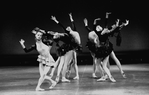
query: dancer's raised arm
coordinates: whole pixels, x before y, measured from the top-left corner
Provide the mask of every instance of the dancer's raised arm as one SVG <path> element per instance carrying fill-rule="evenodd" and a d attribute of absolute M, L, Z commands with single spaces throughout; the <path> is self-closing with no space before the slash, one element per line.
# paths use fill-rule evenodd
<path fill-rule="evenodd" d="M 22 39 L 19 41 L 23 49 L 26 48 L 24 44 L 25 42 L 26 41 Z"/>
<path fill-rule="evenodd" d="M 93 30 L 96 31 L 97 31 L 96 27 L 97 29 L 97 26 L 99 26 L 97 23 L 97 21 L 101 20 L 101 18 L 96 18 L 93 23 Z"/>
<path fill-rule="evenodd" d="M 72 17 L 72 13 L 69 13 L 70 20 L 72 24 L 72 30 L 77 31 L 74 21 Z"/>
<path fill-rule="evenodd" d="M 72 13 L 69 13 L 69 16 L 72 23 L 74 21 L 72 17 Z"/>
<path fill-rule="evenodd" d="M 55 21 L 58 25 L 62 27 L 65 32 L 65 33 L 69 33 L 69 31 L 67 31 L 65 27 L 57 20 L 55 16 L 51 16 L 51 20 Z"/>
<path fill-rule="evenodd" d="M 57 20 L 55 16 L 51 16 L 51 20 L 55 21 L 58 25 L 59 21 Z"/>
<path fill-rule="evenodd" d="M 25 42 L 26 41 L 22 39 L 19 41 L 24 51 L 27 53 L 37 48 L 35 47 L 37 46 L 33 45 L 29 48 L 26 48 L 24 44 Z"/>
<path fill-rule="evenodd" d="M 124 21 L 120 26 L 120 27 L 127 26 L 129 24 L 129 20 L 126 20 L 125 24 Z"/>
<path fill-rule="evenodd" d="M 95 19 L 93 24 L 96 25 L 98 20 L 101 20 L 101 18 L 96 18 L 98 19 Z"/>
<path fill-rule="evenodd" d="M 88 32 L 92 31 L 88 26 L 88 21 L 85 17 L 84 21 L 85 27 L 88 31 Z"/>
<path fill-rule="evenodd" d="M 108 26 L 108 20 L 109 16 L 111 13 L 110 12 L 106 12 L 105 23 L 105 28 L 109 27 Z"/>

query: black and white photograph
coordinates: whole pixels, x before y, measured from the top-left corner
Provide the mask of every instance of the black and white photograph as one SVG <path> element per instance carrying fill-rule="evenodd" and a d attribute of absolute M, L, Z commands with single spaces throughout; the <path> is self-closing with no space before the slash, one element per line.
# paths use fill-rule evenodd
<path fill-rule="evenodd" d="M 131 1 L 121 0 L 117 1 L 111 0 L 52 0 L 43 1 L 39 0 L 37 1 L 5 1 L 1 2 L 0 10 L 1 14 L 0 20 L 1 24 L 0 33 L 0 57 L 1 61 L 0 66 L 0 95 L 149 95 L 149 56 L 148 58 L 149 50 L 149 26 L 148 1 Z"/>

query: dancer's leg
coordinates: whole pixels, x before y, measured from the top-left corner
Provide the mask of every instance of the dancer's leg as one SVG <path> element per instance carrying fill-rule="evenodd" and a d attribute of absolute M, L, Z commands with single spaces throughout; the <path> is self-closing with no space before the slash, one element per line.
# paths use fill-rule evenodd
<path fill-rule="evenodd" d="M 49 88 L 52 89 L 56 84 L 56 83 L 52 78 L 52 76 L 47 76 L 48 71 L 49 73 L 50 68 L 52 72 L 53 70 L 52 69 L 55 69 L 53 67 L 47 66 L 46 66 L 44 70 L 44 75 L 45 73 L 44 78 L 44 79 L 48 79 L 52 84 Z"/>
<path fill-rule="evenodd" d="M 97 60 L 94 55 L 94 54 L 91 53 L 91 55 L 93 59 L 93 70 L 92 77 L 94 78 L 98 77 L 96 76 L 97 66 Z"/>
<path fill-rule="evenodd" d="M 72 50 L 66 53 L 64 59 L 65 57 L 64 61 L 64 65 L 62 71 L 62 82 L 70 82 L 70 80 L 66 79 L 65 75 L 66 76 L 67 67 L 72 59 L 73 57 L 73 50 Z"/>
<path fill-rule="evenodd" d="M 100 77 L 97 81 L 104 81 L 108 78 L 107 75 L 104 70 L 102 66 L 103 63 L 99 57 L 98 62 L 98 68 L 101 75 L 101 79 Z"/>
<path fill-rule="evenodd" d="M 41 77 L 44 73 L 44 67 L 42 63 L 39 63 L 39 71 Z"/>
<path fill-rule="evenodd" d="M 71 69 L 74 65 L 74 57 L 70 62 L 68 66 L 67 65 L 66 77 L 67 78 L 69 78 L 71 73 Z"/>
<path fill-rule="evenodd" d="M 109 59 L 107 63 L 107 67 L 110 71 L 110 64 Z"/>
<path fill-rule="evenodd" d="M 56 80 L 54 81 L 59 82 L 60 74 L 62 70 L 62 68 L 64 64 L 64 56 L 61 56 L 60 58 L 60 62 L 58 66 L 56 79 Z"/>
<path fill-rule="evenodd" d="M 110 57 L 114 60 L 118 67 L 123 77 L 123 78 L 127 78 L 126 77 L 123 70 L 120 62 L 113 51 L 112 51 L 110 55 Z"/>
<path fill-rule="evenodd" d="M 105 75 L 102 65 L 101 59 L 100 58 L 96 59 L 98 58 L 94 59 L 97 60 L 97 63 L 96 63 L 98 67 L 98 69 L 101 75 L 101 77 Z"/>
<path fill-rule="evenodd" d="M 109 56 L 107 56 L 103 61 L 103 63 L 102 63 L 104 71 L 105 71 L 109 78 L 112 82 L 116 82 L 116 81 L 112 76 L 109 69 L 107 67 L 107 63 L 109 59 Z"/>
<path fill-rule="evenodd" d="M 43 91 L 45 89 L 40 88 L 41 85 L 44 80 L 44 68 L 45 68 L 42 63 L 39 63 L 39 69 L 40 77 L 38 81 L 38 83 L 36 87 L 36 91 Z"/>
<path fill-rule="evenodd" d="M 53 73 L 54 75 L 55 70 L 57 67 L 60 61 L 60 57 L 58 57 L 57 61 L 56 61 L 54 66 L 51 71 L 50 76 L 51 77 L 53 77 Z"/>
<path fill-rule="evenodd" d="M 77 54 L 75 50 L 73 53 L 74 68 L 76 75 L 73 79 L 79 79 L 79 73 L 77 63 Z"/>

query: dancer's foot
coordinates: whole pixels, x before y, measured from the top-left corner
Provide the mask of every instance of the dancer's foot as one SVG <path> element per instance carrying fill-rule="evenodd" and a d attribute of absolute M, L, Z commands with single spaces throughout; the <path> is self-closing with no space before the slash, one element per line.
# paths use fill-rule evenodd
<path fill-rule="evenodd" d="M 101 78 L 97 80 L 98 82 L 102 81 L 106 81 L 107 78 L 104 76 L 101 77 Z"/>
<path fill-rule="evenodd" d="M 59 81 L 59 76 L 57 76 L 55 80 L 58 84 Z"/>
<path fill-rule="evenodd" d="M 125 74 L 126 73 L 123 73 L 121 74 L 123 78 L 127 78 Z"/>
<path fill-rule="evenodd" d="M 64 77 L 63 77 L 61 81 L 64 82 L 70 82 L 70 80 L 69 80 Z"/>
<path fill-rule="evenodd" d="M 108 75 L 105 75 L 103 76 L 106 81 L 108 79 Z"/>
<path fill-rule="evenodd" d="M 72 79 L 76 80 L 79 80 L 79 76 L 77 76 Z"/>
<path fill-rule="evenodd" d="M 35 87 L 37 88 L 34 90 L 39 91 L 43 91 L 45 90 L 39 87 Z"/>
<path fill-rule="evenodd" d="M 108 78 L 110 79 L 111 82 L 116 82 L 116 81 L 112 76 Z"/>
<path fill-rule="evenodd" d="M 53 81 L 51 87 L 50 85 L 49 89 L 52 89 L 56 86 L 57 82 Z"/>
<path fill-rule="evenodd" d="M 97 77 L 95 73 L 92 73 L 92 77 L 94 78 L 98 78 Z"/>

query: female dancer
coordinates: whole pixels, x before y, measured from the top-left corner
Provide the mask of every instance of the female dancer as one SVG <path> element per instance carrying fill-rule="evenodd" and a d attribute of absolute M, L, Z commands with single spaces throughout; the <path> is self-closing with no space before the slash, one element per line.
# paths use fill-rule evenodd
<path fill-rule="evenodd" d="M 116 45 L 119 46 L 120 46 L 121 42 L 121 35 L 119 34 L 121 34 L 120 30 L 125 26 L 128 25 L 129 21 L 127 19 L 125 23 L 123 22 L 120 26 L 119 21 L 119 19 L 117 19 L 117 24 L 116 22 L 117 25 L 115 26 L 117 26 L 111 34 L 112 38 L 114 35 L 116 38 Z M 123 70 L 120 62 L 116 56 L 113 50 L 112 51 L 110 55 L 110 56 L 115 62 L 118 67 L 123 78 L 126 78 L 126 76 Z M 108 20 L 109 14 L 112 14 L 107 12 L 106 14 L 105 23 L 105 27 L 108 28 L 108 24 L 107 26 L 108 23 Z M 106 80 L 107 76 L 106 76 L 102 78 L 100 79 L 102 80 Z M 110 65 L 108 60 L 108 67 L 110 70 Z M 112 47 L 112 44 L 109 40 L 109 42 L 111 45 Z M 118 35 L 115 35 L 116 34 Z"/>
<path fill-rule="evenodd" d="M 20 43 L 22 47 L 26 53 L 31 51 L 35 49 L 36 50 L 37 50 L 39 54 L 38 57 L 37 61 L 39 61 L 39 69 L 40 77 L 38 81 L 37 88 L 36 86 L 36 91 L 41 91 L 45 90 L 41 88 L 40 87 L 43 82 L 45 78 L 46 79 L 50 80 L 52 84 L 49 88 L 52 89 L 56 84 L 56 83 L 53 79 L 52 81 L 52 76 L 47 76 L 47 74 L 49 70 L 50 69 L 51 69 L 51 73 L 53 73 L 54 72 L 55 64 L 56 66 L 55 61 L 53 58 L 50 53 L 50 51 L 52 47 L 53 41 L 51 40 L 47 41 L 46 39 L 43 39 L 43 35 L 47 33 L 45 31 L 38 28 L 36 28 L 31 32 L 35 34 L 35 40 L 36 42 L 34 46 L 33 44 L 30 48 L 26 48 L 24 44 L 25 41 L 22 39 L 21 38 Z"/>
<path fill-rule="evenodd" d="M 69 58 L 70 60 L 68 61 L 73 60 L 70 58 L 72 58 L 73 54 L 73 51 L 68 51 L 70 50 L 70 46 L 68 42 L 71 40 L 69 36 L 65 33 L 64 32 L 62 37 L 62 35 L 58 37 L 60 38 L 55 40 L 56 44 L 57 48 L 56 46 L 57 49 L 56 49 L 58 57 L 58 64 L 59 62 L 58 66 L 56 80 L 56 82 L 59 82 L 60 74 L 63 69 L 67 69 L 68 68 L 64 65 L 66 59 L 67 60 L 67 62 Z M 62 80 L 60 81 L 65 82 L 70 82 L 70 80 L 66 79 L 65 74 L 66 73 L 62 72 Z M 66 58 L 66 56 L 68 56 L 67 59 Z"/>
<path fill-rule="evenodd" d="M 54 21 L 64 29 L 65 33 L 66 34 L 64 39 L 60 39 L 62 40 L 64 40 L 62 41 L 66 43 L 62 46 L 66 47 L 63 49 L 66 51 L 64 55 L 64 59 L 62 55 L 61 57 L 61 60 L 59 65 L 60 65 L 58 69 L 57 77 L 59 77 L 60 72 L 62 68 L 63 65 L 62 78 L 62 82 L 70 82 L 70 80 L 66 79 L 65 75 L 66 76 L 67 65 L 69 65 L 70 61 L 72 61 L 74 54 L 74 49 L 79 49 L 80 47 L 80 43 L 81 43 L 79 38 L 81 37 L 79 36 L 78 32 L 72 30 L 71 27 L 67 27 L 65 30 L 65 27 L 60 23 L 59 22 L 56 18 L 57 17 L 52 16 L 51 19 Z M 69 15 L 72 20 L 72 17 L 70 13 Z M 75 74 L 77 74 L 76 77 L 77 79 L 78 77 L 78 73 Z M 76 72 L 78 72 L 78 67 L 77 67 L 76 71 L 77 70 Z M 57 78 L 57 82 L 59 79 L 60 78 Z"/>
<path fill-rule="evenodd" d="M 116 25 L 111 28 L 113 29 L 109 30 L 108 28 L 103 28 L 105 29 L 99 28 L 101 29 L 97 31 L 97 30 L 99 26 L 100 25 L 95 26 L 95 25 L 93 26 L 97 29 L 95 31 L 95 29 L 93 30 L 97 33 L 99 41 L 99 44 L 97 44 L 96 49 L 94 52 L 96 53 L 94 53 L 96 58 L 97 58 L 101 65 L 101 60 L 102 62 L 102 66 L 104 71 L 102 74 L 104 77 L 104 73 L 105 72 L 108 76 L 109 78 L 112 82 L 116 82 L 116 81 L 112 76 L 109 69 L 107 67 L 108 64 L 107 64 L 109 60 L 109 56 L 112 51 L 112 49 L 113 49 L 111 44 L 109 43 L 109 39 L 108 38 L 116 27 L 118 27 Z"/>
<path fill-rule="evenodd" d="M 126 20 L 125 24 L 124 22 L 121 24 L 119 24 L 119 18 L 117 21 L 117 26 L 113 33 L 118 33 L 117 34 L 116 36 L 113 34 L 111 35 L 116 37 L 116 44 L 118 46 L 120 46 L 121 42 L 121 32 L 120 32 L 123 27 L 128 25 L 129 24 L 129 20 Z M 114 60 L 118 67 L 122 76 L 124 77 L 122 78 L 126 78 L 126 76 L 123 70 L 122 69 L 121 63 L 120 62 L 116 56 L 113 50 L 112 51 L 110 55 L 110 57 Z M 110 68 L 110 67 L 109 66 L 109 68 Z"/>
<path fill-rule="evenodd" d="M 111 35 L 114 35 L 114 33 L 117 33 L 116 39 L 117 45 L 119 45 L 121 41 L 120 32 L 120 31 L 122 27 L 127 25 L 128 24 L 128 20 L 126 20 L 126 23 L 121 23 L 123 24 L 119 25 L 119 19 L 117 22 L 117 27 L 114 31 L 116 32 L 112 32 L 113 34 Z M 115 55 L 113 49 L 110 55 L 110 57 L 114 60 L 118 67 L 124 79 L 125 77 L 126 79 L 126 75 L 125 75 L 123 70 L 122 69 L 120 62 L 116 56 Z M 107 12 L 106 14 L 105 23 L 105 27 L 108 28 L 107 26 L 108 18 L 109 14 L 112 14 Z M 97 30 L 96 28 L 98 27 L 95 27 L 100 25 L 96 25 L 96 20 L 101 20 L 99 19 L 95 19 L 94 22 L 94 31 L 98 31 Z M 96 65 L 93 64 L 93 65 L 94 73 L 96 71 Z M 107 78 L 107 76 L 105 76 L 100 80 L 106 80 Z M 93 63 L 95 62 L 94 59 L 95 61 L 95 56 L 93 56 Z M 110 68 L 110 65 L 108 60 L 108 68 Z M 96 77 L 95 73 L 94 74 L 93 72 L 93 77 Z M 111 41 L 110 44 L 112 45 Z"/>
<path fill-rule="evenodd" d="M 69 77 L 71 72 L 71 67 L 75 67 L 74 68 L 76 75 L 73 79 L 79 79 L 79 75 L 77 63 L 77 52 L 80 52 L 81 50 L 80 51 L 81 45 L 81 39 L 79 33 L 77 33 L 77 31 L 74 21 L 72 17 L 72 16 L 71 12 L 69 15 L 71 23 L 72 23 L 72 30 L 76 32 L 72 32 L 72 37 L 73 35 L 76 42 L 80 47 L 80 48 L 75 48 L 73 54 L 73 58 L 72 63 L 70 63 L 69 67 L 68 65 L 67 77 Z M 75 33 L 77 34 L 74 34 Z M 78 49 L 79 49 L 79 50 L 78 51 Z"/>
<path fill-rule="evenodd" d="M 97 78 L 96 73 L 96 68 L 99 66 L 99 67 L 100 68 L 102 67 L 99 65 L 97 63 L 97 58 L 95 56 L 96 48 L 97 44 L 98 46 L 99 40 L 98 36 L 94 30 L 91 30 L 88 26 L 88 22 L 86 18 L 84 20 L 85 28 L 89 31 L 88 36 L 88 41 L 86 45 L 90 51 L 91 55 L 93 59 L 93 71 L 92 76 L 93 78 Z M 102 28 L 99 24 L 96 29 L 98 29 L 96 31 L 101 31 L 102 29 Z M 99 18 L 98 18 L 94 20 L 94 25 L 96 25 L 98 19 L 99 20 L 101 19 Z M 103 69 L 99 69 L 100 70 L 101 70 Z"/>

